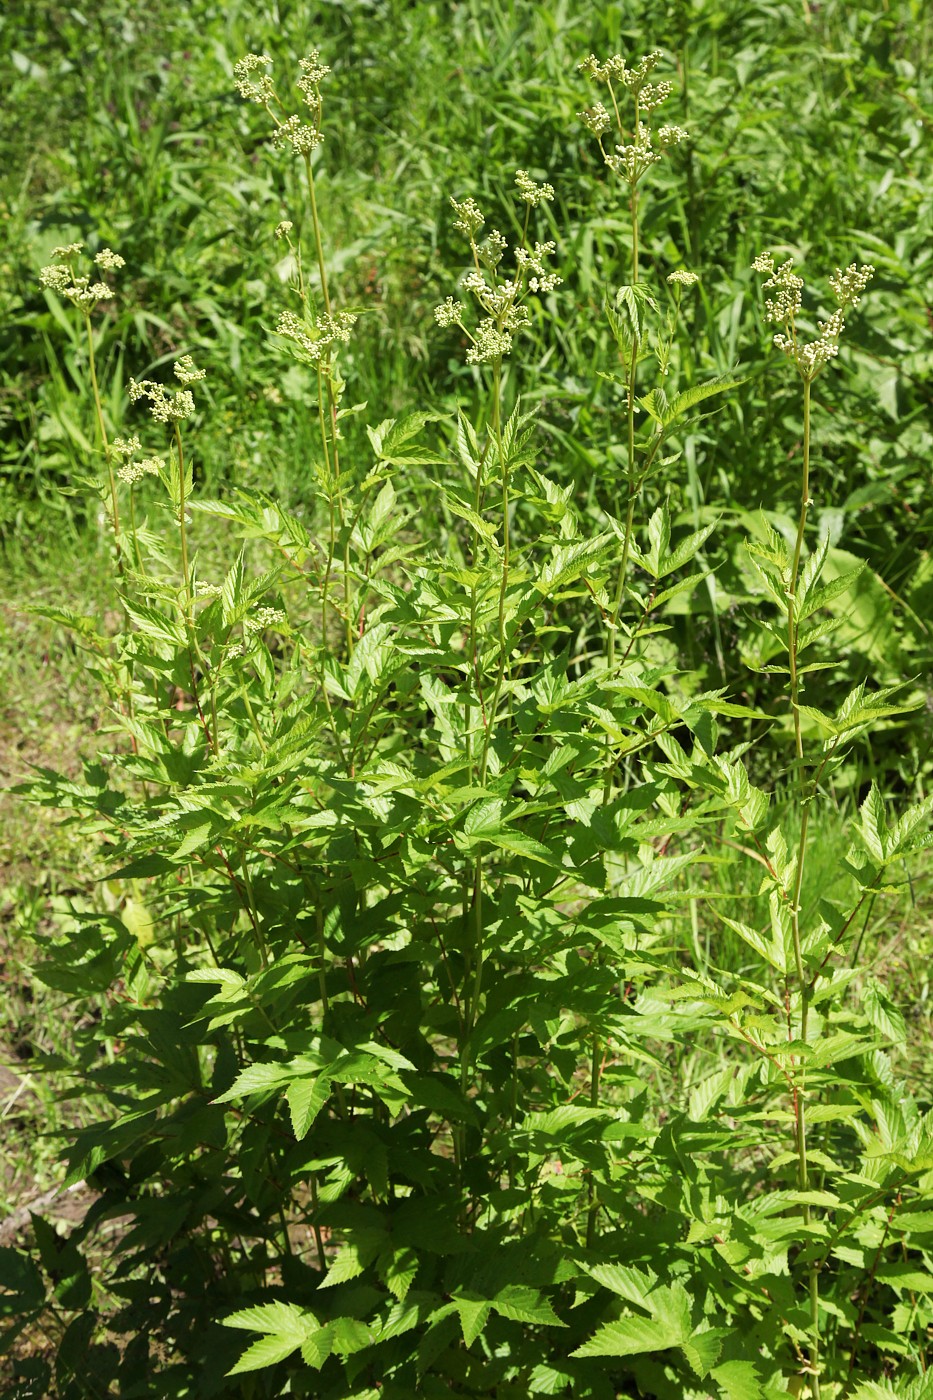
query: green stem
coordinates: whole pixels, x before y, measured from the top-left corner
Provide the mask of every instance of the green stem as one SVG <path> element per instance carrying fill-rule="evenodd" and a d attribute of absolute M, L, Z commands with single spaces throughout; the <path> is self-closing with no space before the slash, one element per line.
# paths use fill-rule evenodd
<path fill-rule="evenodd" d="M 598 1035 L 594 1032 L 591 1042 L 591 1071 L 590 1104 L 595 1108 L 599 1106 L 601 1079 L 601 1043 Z M 591 1176 L 588 1192 L 588 1206 L 586 1230 L 586 1246 L 591 1249 L 595 1241 L 598 1203 L 595 1183 Z"/>
<path fill-rule="evenodd" d="M 181 433 L 176 420 L 174 430 L 179 478 L 179 519 L 182 566 L 188 618 L 190 623 L 192 606 L 192 593 L 189 563 L 185 510 L 186 506 L 185 495 L 185 464 Z"/>
<path fill-rule="evenodd" d="M 115 476 L 112 463 L 109 440 L 105 425 L 96 369 L 92 327 L 89 315 L 85 314 L 84 318 L 88 349 L 90 375 L 99 435 L 105 458 L 108 473 L 111 501 L 112 523 L 117 549 L 118 566 L 122 575 L 122 557 L 119 540 L 120 529 L 119 510 Z"/>
<path fill-rule="evenodd" d="M 639 238 L 637 182 L 633 182 L 630 187 L 630 206 L 632 237 L 632 285 L 637 284 L 639 277 Z"/>
<path fill-rule="evenodd" d="M 496 678 L 492 698 L 487 713 L 479 769 L 479 785 L 485 786 L 490 745 L 507 664 L 507 646 L 505 624 L 505 610 L 510 564 L 509 505 L 509 480 L 501 434 L 501 358 L 494 361 L 492 393 L 492 428 L 499 459 L 502 495 L 503 537 L 502 567 L 497 618 L 498 657 Z M 474 1025 L 481 995 L 484 964 L 483 928 L 483 875 L 482 856 L 477 856 L 474 866 L 473 897 L 474 937 L 473 953 L 474 965 L 472 989 L 464 1008 L 465 1032 L 468 1040 Z M 469 1067 L 469 1058 L 465 1053 L 461 1060 L 461 1076 L 466 1077 Z"/>
<path fill-rule="evenodd" d="M 145 571 L 140 549 L 137 532 L 135 508 L 135 489 L 131 484 L 129 492 L 130 530 L 132 537 L 134 549 L 134 554 L 138 571 L 142 576 Z"/>
<path fill-rule="evenodd" d="M 306 154 L 304 160 L 311 212 L 323 301 L 326 313 L 331 315 L 331 305 L 324 258 L 321 229 L 316 199 L 314 176 L 310 156 Z"/>
<path fill-rule="evenodd" d="M 497 619 L 497 633 L 499 653 L 495 685 L 491 702 L 488 711 L 480 767 L 480 785 L 485 783 L 490 745 L 507 664 L 507 649 L 505 627 L 505 609 L 510 567 L 509 486 L 509 475 L 503 447 L 501 429 L 501 358 L 494 362 L 493 380 L 492 425 L 500 464 L 503 538 L 502 566 Z"/>
<path fill-rule="evenodd" d="M 796 789 L 801 811 L 801 824 L 791 911 L 792 940 L 800 1001 L 800 1041 L 807 1041 L 810 990 L 804 971 L 800 917 L 801 894 L 807 850 L 810 802 L 815 794 L 808 792 L 803 765 L 804 755 L 799 704 L 798 636 L 796 591 L 809 504 L 811 380 L 804 379 L 801 503 L 787 600 L 787 630 L 790 682 L 790 697 L 794 728 L 796 768 Z M 809 1356 L 811 1372 L 810 1381 L 813 1400 L 820 1400 L 819 1265 L 818 1261 L 811 1261 L 808 1272 L 808 1287 L 810 1330 Z M 802 1193 L 809 1191 L 805 1080 L 802 1069 L 794 1094 L 796 1147 L 798 1159 L 798 1185 Z M 804 1225 L 808 1230 L 811 1220 L 810 1205 L 805 1203 L 800 1209 Z"/>
<path fill-rule="evenodd" d="M 638 349 L 634 344 L 627 388 L 627 505 L 623 539 L 623 548 L 618 577 L 609 620 L 607 659 L 608 679 L 613 679 L 616 657 L 616 639 L 624 597 L 633 530 L 635 502 L 638 494 L 635 465 L 635 433 L 634 412 Z M 607 734 L 607 760 L 603 796 L 604 803 L 608 801 L 611 793 L 611 773 L 614 766 L 611 753 L 611 740 Z"/>
<path fill-rule="evenodd" d="M 304 162 L 322 297 L 326 314 L 331 317 L 332 311 L 324 254 L 322 232 L 316 197 L 316 188 L 310 156 L 305 155 Z M 323 374 L 327 387 L 333 470 L 333 483 L 336 494 L 336 507 L 342 531 L 345 526 L 343 499 L 340 476 L 337 417 L 338 406 L 330 357 Z M 343 562 L 346 640 L 348 653 L 352 652 L 354 643 L 352 623 L 351 592 L 349 561 L 349 537 L 344 541 Z M 327 438 L 322 412 L 321 426 L 325 457 L 329 465 Z"/>

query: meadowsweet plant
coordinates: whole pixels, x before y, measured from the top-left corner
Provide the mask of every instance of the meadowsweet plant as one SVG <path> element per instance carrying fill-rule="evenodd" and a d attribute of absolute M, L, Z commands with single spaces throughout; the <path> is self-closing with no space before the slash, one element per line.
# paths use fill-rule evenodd
<path fill-rule="evenodd" d="M 767 623 L 771 644 L 763 671 L 786 679 L 792 743 L 784 803 L 775 809 L 770 795 L 750 782 L 741 747 L 692 768 L 709 794 L 718 793 L 732 815 L 721 836 L 758 869 L 764 928 L 720 913 L 721 923 L 744 941 L 761 962 L 731 982 L 711 961 L 698 969 L 698 986 L 722 1028 L 754 1057 L 746 1072 L 760 1077 L 766 1110 L 767 1181 L 792 1173 L 780 1198 L 788 1220 L 753 1252 L 723 1250 L 755 1277 L 771 1277 L 759 1291 L 766 1301 L 754 1313 L 761 1354 L 773 1356 L 791 1393 L 819 1397 L 876 1393 L 853 1389 L 874 1334 L 867 1320 L 871 1284 L 900 1206 L 922 1185 L 929 1166 L 929 1127 L 903 1085 L 896 1085 L 883 1046 L 904 1036 L 903 1023 L 870 968 L 858 965 L 857 921 L 879 892 L 892 889 L 890 867 L 923 846 L 929 805 L 921 803 L 889 827 L 880 793 L 873 784 L 854 825 L 852 844 L 828 892 L 804 897 L 811 824 L 851 746 L 882 719 L 905 709 L 893 699 L 896 688 L 855 687 L 832 715 L 802 702 L 806 677 L 827 667 L 822 644 L 845 619 L 832 607 L 850 588 L 858 571 L 820 582 L 830 545 L 825 534 L 810 553 L 803 552 L 810 499 L 810 385 L 836 352 L 845 311 L 856 304 L 873 271 L 853 265 L 830 280 L 840 308 L 821 327 L 816 342 L 801 343 L 798 324 L 803 284 L 788 261 L 777 269 L 768 255 L 755 260 L 755 270 L 767 273 L 767 318 L 782 327 L 774 341 L 794 365 L 804 385 L 800 516 L 792 549 L 773 527 L 747 549 L 761 588 L 784 625 Z M 674 761 L 686 777 L 692 762 L 679 750 Z M 713 1192 L 724 1178 L 714 1165 L 710 1182 Z M 780 1142 L 784 1122 L 791 1132 L 790 1148 Z M 851 996 L 853 985 L 861 987 L 861 1004 Z M 727 1238 L 738 1240 L 733 1222 Z"/>
<path fill-rule="evenodd" d="M 801 520 L 794 550 L 773 530 L 748 550 L 767 647 L 760 670 L 780 694 L 760 708 L 707 688 L 678 655 L 670 620 L 711 567 L 700 555 L 714 527 L 686 531 L 665 500 L 686 414 L 736 381 L 675 383 L 694 272 L 675 268 L 652 289 L 638 274 L 638 189 L 651 164 L 683 137 L 650 124 L 670 85 L 653 77 L 659 57 L 582 65 L 609 93 L 585 118 L 628 192 L 633 232 L 632 281 L 606 295 L 625 404 L 618 490 L 601 515 L 586 506 L 518 396 L 528 381 L 523 331 L 559 312 L 554 241 L 536 239 L 557 191 L 518 170 L 519 237 L 508 241 L 470 197 L 451 201 L 467 267 L 434 316 L 434 334 L 460 340 L 482 407 L 462 403 L 455 423 L 419 409 L 382 419 L 373 403 L 364 446 L 342 440 L 340 354 L 355 320 L 332 293 L 315 185 L 326 69 L 316 51 L 299 66 L 300 113 L 280 99 L 267 57 L 251 54 L 235 67 L 239 94 L 271 117 L 276 144 L 300 158 L 318 272 L 309 277 L 296 208 L 275 230 L 295 269 L 273 342 L 312 369 L 317 513 L 290 512 L 271 490 L 194 491 L 205 372 L 188 353 L 174 355 L 174 380 L 130 379 L 133 429 L 105 446 L 117 492 L 159 482 L 166 528 L 134 530 L 134 565 L 119 578 L 129 636 L 113 640 L 71 621 L 97 659 L 128 649 L 132 705 L 112 705 L 113 741 L 79 779 L 42 769 L 26 787 L 32 800 L 60 809 L 99 850 L 107 898 L 39 933 L 38 974 L 84 1007 L 72 1070 L 101 1111 L 67 1143 L 68 1182 L 88 1182 L 90 1206 L 64 1240 L 36 1213 L 34 1255 L 0 1252 L 15 1281 L 0 1300 L 19 1322 L 51 1317 L 60 1341 L 46 1380 L 63 1395 L 345 1400 L 530 1400 L 543 1395 L 585 1400 L 927 1400 L 933 1122 L 896 1076 L 890 1049 L 905 1034 L 900 1014 L 861 949 L 865 915 L 927 838 L 928 802 L 889 820 L 876 787 L 863 799 L 835 885 L 809 892 L 810 825 L 849 747 L 903 707 L 891 691 L 861 685 L 831 715 L 806 701 L 849 580 L 820 581 L 829 539 L 808 550 L 809 394 L 868 278 L 857 266 L 831 280 L 840 308 L 810 348 L 800 342 L 801 289 L 791 268 L 765 261 L 772 319 L 806 392 Z M 758 735 L 794 735 L 786 770 L 772 792 L 754 781 Z M 739 857 L 752 873 L 740 898 L 763 912 L 744 921 L 711 874 Z M 64 249 L 56 282 L 86 293 Z M 199 556 L 189 533 L 223 525 Z M 97 672 L 112 697 L 117 674 L 100 660 Z M 698 910 L 722 930 L 702 943 Z M 232 535 L 241 549 L 207 567 Z"/>

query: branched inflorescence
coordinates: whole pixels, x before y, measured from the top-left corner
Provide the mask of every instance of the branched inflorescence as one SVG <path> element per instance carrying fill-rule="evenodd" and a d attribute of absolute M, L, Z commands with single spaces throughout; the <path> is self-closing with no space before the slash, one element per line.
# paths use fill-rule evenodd
<path fill-rule="evenodd" d="M 688 134 L 682 127 L 667 124 L 653 130 L 646 118 L 664 103 L 673 90 L 670 81 L 649 82 L 648 78 L 663 56 L 660 51 L 653 51 L 630 68 L 619 54 L 602 63 L 592 54 L 579 65 L 579 70 L 596 81 L 607 84 L 612 112 L 600 101 L 578 113 L 586 128 L 597 138 L 606 165 L 634 190 L 648 169 L 660 160 L 667 151 L 688 140 Z M 623 122 L 619 102 L 619 89 L 626 91 L 634 107 L 634 117 L 629 128 Z M 619 139 L 609 148 L 607 140 L 614 126 Z"/>
<path fill-rule="evenodd" d="M 514 268 L 510 276 L 502 276 L 500 269 L 509 246 L 499 229 L 492 229 L 481 242 L 477 240 L 487 219 L 471 197 L 463 201 L 450 200 L 456 216 L 454 227 L 468 238 L 474 267 L 461 278 L 460 291 L 474 297 L 480 311 L 480 319 L 472 330 L 466 325 L 467 305 L 461 300 L 449 296 L 435 311 L 435 319 L 440 327 L 459 326 L 471 341 L 466 357 L 469 364 L 493 363 L 511 352 L 514 334 L 530 325 L 530 313 L 525 303 L 529 295 L 545 294 L 557 289 L 562 279 L 547 267 L 547 260 L 555 253 L 555 243 L 548 241 L 525 246 L 529 211 L 555 199 L 551 184 L 534 182 L 525 170 L 519 170 L 515 178 L 519 199 L 526 205 L 525 234 L 513 253 Z"/>
<path fill-rule="evenodd" d="M 308 57 L 300 61 L 301 74 L 296 83 L 307 109 L 303 115 L 289 113 L 278 94 L 269 69 L 273 61 L 267 55 L 249 54 L 237 62 L 234 68 L 235 83 L 241 97 L 264 107 L 275 124 L 273 143 L 280 149 L 291 149 L 303 156 L 308 155 L 319 147 L 323 141 L 321 83 L 332 70 L 320 62 L 319 50 L 313 48 Z"/>
<path fill-rule="evenodd" d="M 295 358 L 317 367 L 327 366 L 334 345 L 349 342 L 351 330 L 357 319 L 356 314 L 348 312 L 325 313 L 309 321 L 287 310 L 280 313 L 276 328 L 277 334 L 286 341 Z"/>
<path fill-rule="evenodd" d="M 766 293 L 765 314 L 768 321 L 782 328 L 773 337 L 774 344 L 795 364 L 802 379 L 810 383 L 827 362 L 837 356 L 840 338 L 845 328 L 845 315 L 849 309 L 858 306 L 861 296 L 874 273 L 874 266 L 853 263 L 844 271 L 838 268 L 828 281 L 838 306 L 825 321 L 819 321 L 819 335 L 814 341 L 804 342 L 798 336 L 797 319 L 801 306 L 804 281 L 795 271 L 792 258 L 777 266 L 771 254 L 763 253 L 752 262 L 752 269 L 769 276 L 763 285 Z"/>
<path fill-rule="evenodd" d="M 114 294 L 112 288 L 102 280 L 91 281 L 91 274 L 80 274 L 76 271 L 75 262 L 85 248 L 82 242 L 56 247 L 52 253 L 53 262 L 39 271 L 39 279 L 42 286 L 54 292 L 88 314 L 102 302 L 111 300 Z M 104 248 L 95 255 L 93 262 L 100 271 L 112 272 L 124 267 L 124 259 L 109 248 Z"/>
<path fill-rule="evenodd" d="M 264 55 L 248 54 L 234 68 L 237 89 L 242 97 L 263 107 L 274 122 L 273 145 L 280 149 L 291 149 L 303 158 L 307 167 L 324 303 L 323 312 L 316 314 L 309 303 L 303 278 L 300 247 L 292 239 L 294 223 L 283 219 L 275 228 L 275 238 L 286 241 L 296 260 L 303 315 L 288 311 L 281 312 L 275 330 L 296 358 L 323 372 L 329 381 L 334 349 L 348 341 L 357 317 L 354 313 L 332 311 L 327 291 L 311 171 L 310 157 L 323 141 L 322 121 L 323 107 L 320 86 L 331 70 L 321 62 L 319 50 L 314 49 L 299 64 L 300 75 L 296 81 L 305 109 L 303 115 L 290 113 L 278 93 L 270 73 L 271 59 Z"/>
<path fill-rule="evenodd" d="M 187 387 L 172 391 L 159 382 L 150 380 L 137 381 L 131 377 L 127 390 L 130 400 L 135 403 L 141 399 L 147 399 L 150 414 L 155 421 L 173 425 L 192 416 L 195 410 L 194 396 Z M 203 380 L 206 376 L 206 371 L 197 369 L 190 355 L 183 355 L 176 363 L 175 376 L 183 386 Z"/>
<path fill-rule="evenodd" d="M 126 484 L 133 486 L 146 475 L 158 475 L 165 469 L 165 460 L 159 457 L 152 457 L 137 459 L 137 455 L 142 449 L 140 438 L 135 435 L 128 439 L 116 437 L 111 444 L 111 453 L 122 462 L 116 471 L 117 477 Z"/>

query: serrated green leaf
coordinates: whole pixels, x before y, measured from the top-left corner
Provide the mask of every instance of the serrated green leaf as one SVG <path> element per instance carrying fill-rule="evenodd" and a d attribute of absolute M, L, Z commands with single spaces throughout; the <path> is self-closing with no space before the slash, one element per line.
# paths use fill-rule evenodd
<path fill-rule="evenodd" d="M 713 1368 L 711 1375 L 719 1387 L 722 1400 L 764 1400 L 764 1392 L 759 1374 L 753 1363 L 740 1360 L 731 1360 Z"/>
<path fill-rule="evenodd" d="M 292 1127 L 297 1140 L 302 1141 L 307 1134 L 318 1115 L 329 1099 L 331 1090 L 331 1080 L 325 1075 L 310 1079 L 296 1079 L 290 1083 L 286 1092 L 286 1099 L 290 1112 Z"/>

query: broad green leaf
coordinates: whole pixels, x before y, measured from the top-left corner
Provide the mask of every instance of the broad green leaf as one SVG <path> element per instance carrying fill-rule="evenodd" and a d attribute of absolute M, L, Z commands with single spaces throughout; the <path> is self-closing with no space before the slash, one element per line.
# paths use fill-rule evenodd
<path fill-rule="evenodd" d="M 460 1319 L 464 1343 L 467 1347 L 471 1346 L 478 1336 L 482 1333 L 492 1309 L 492 1305 L 488 1300 L 477 1298 L 471 1298 L 457 1295 L 454 1300 Z"/>
<path fill-rule="evenodd" d="M 556 1315 L 550 1302 L 534 1288 L 528 1286 L 515 1284 L 505 1286 L 491 1301 L 493 1309 L 502 1316 L 518 1321 L 537 1325 L 566 1326 Z"/>
<path fill-rule="evenodd" d="M 670 401 L 663 415 L 663 424 L 666 429 L 680 416 L 696 405 L 742 384 L 744 380 L 729 374 L 723 374 L 712 379 L 692 386 L 676 395 Z"/>
<path fill-rule="evenodd" d="M 292 1355 L 301 1345 L 302 1337 L 279 1334 L 270 1334 L 260 1338 L 245 1351 L 238 1361 L 226 1374 L 232 1376 L 262 1369 L 276 1364 Z"/>
<path fill-rule="evenodd" d="M 690 1309 L 689 1298 L 681 1286 L 675 1284 L 672 1288 L 659 1287 L 643 1301 L 642 1306 L 651 1310 L 652 1316 L 648 1318 L 627 1317 L 605 1324 L 585 1343 L 571 1354 L 577 1357 L 634 1355 L 680 1347 L 690 1337 Z"/>
<path fill-rule="evenodd" d="M 296 1079 L 290 1083 L 286 1092 L 286 1098 L 290 1112 L 293 1131 L 297 1140 L 301 1141 L 307 1134 L 319 1113 L 329 1099 L 331 1090 L 331 1082 L 325 1074 L 314 1079 Z"/>
<path fill-rule="evenodd" d="M 764 1391 L 758 1370 L 751 1361 L 733 1360 L 714 1367 L 711 1374 L 719 1387 L 721 1400 L 764 1400 Z"/>

